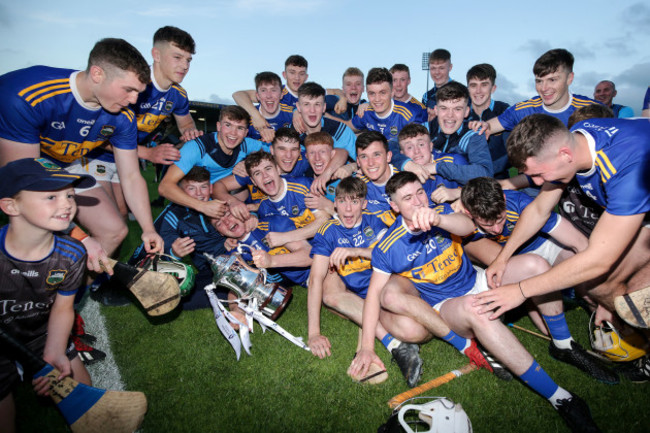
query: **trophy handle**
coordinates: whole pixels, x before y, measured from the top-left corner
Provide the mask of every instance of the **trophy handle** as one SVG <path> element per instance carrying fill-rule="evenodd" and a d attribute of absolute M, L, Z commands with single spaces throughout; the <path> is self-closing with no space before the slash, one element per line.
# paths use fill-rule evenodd
<path fill-rule="evenodd" d="M 263 268 L 260 269 L 254 268 L 249 265 L 242 259 L 242 263 L 250 270 L 254 271 L 258 271 L 262 274 L 263 280 L 263 284 L 266 284 L 267 280 L 267 270 Z M 248 249 L 251 254 L 254 250 L 250 245 L 244 244 L 239 243 L 237 247 L 237 253 L 240 255 L 244 254 L 243 253 L 242 248 L 244 247 L 248 248 Z"/>

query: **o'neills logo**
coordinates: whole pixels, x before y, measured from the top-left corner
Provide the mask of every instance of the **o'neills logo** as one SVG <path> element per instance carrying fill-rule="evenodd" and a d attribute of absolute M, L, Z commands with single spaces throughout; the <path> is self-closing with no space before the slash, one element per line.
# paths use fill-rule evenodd
<path fill-rule="evenodd" d="M 46 279 L 46 283 L 51 286 L 55 286 L 63 282 L 67 273 L 67 270 L 50 270 Z"/>

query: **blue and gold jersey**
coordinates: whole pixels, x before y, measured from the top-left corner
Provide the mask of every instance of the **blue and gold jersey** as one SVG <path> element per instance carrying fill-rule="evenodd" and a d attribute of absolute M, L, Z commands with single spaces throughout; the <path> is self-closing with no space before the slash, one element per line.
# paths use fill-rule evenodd
<path fill-rule="evenodd" d="M 569 102 L 565 108 L 557 111 L 548 110 L 544 105 L 540 96 L 537 96 L 509 107 L 497 118 L 506 131 L 511 131 L 524 117 L 538 113 L 550 115 L 559 119 L 566 125 L 568 125 L 568 120 L 571 114 L 579 108 L 594 104 L 599 104 L 599 102 L 581 95 L 577 95 L 571 94 Z"/>
<path fill-rule="evenodd" d="M 353 126 L 358 130 L 373 130 L 381 132 L 388 140 L 396 140 L 399 133 L 403 127 L 410 123 L 419 123 L 427 126 L 427 111 L 425 108 L 415 107 L 409 108 L 406 104 L 393 100 L 391 110 L 387 116 L 383 118 L 379 117 L 371 106 L 367 108 L 362 118 L 355 114 L 351 122 Z"/>
<path fill-rule="evenodd" d="M 68 69 L 62 69 L 43 66 L 35 66 L 11 72 L 0 77 L 0 94 L 3 98 L 0 108 L 0 137 L 21 143 L 40 144 L 41 152 L 59 164 L 64 166 L 80 158 L 107 140 L 115 147 L 128 150 L 136 148 L 136 134 L 135 113 L 129 109 L 123 109 L 118 113 L 111 113 L 101 108 L 90 108 L 82 100 L 76 87 L 75 79 L 78 72 Z"/>
<path fill-rule="evenodd" d="M 294 107 L 295 109 L 298 99 L 297 95 L 294 95 L 291 91 L 286 85 L 282 85 L 282 90 L 280 103 L 290 107 L 293 109 Z"/>
<path fill-rule="evenodd" d="M 476 273 L 462 247 L 460 237 L 453 235 L 442 229 L 435 227 L 426 232 L 412 232 L 405 226 L 401 214 L 381 241 L 374 249 L 372 255 L 372 266 L 374 271 L 386 274 L 398 274 L 410 280 L 419 292 L 422 299 L 432 306 L 446 299 L 462 296 L 474 287 L 476 277 Z M 435 208 L 440 214 L 449 214 L 454 212 L 449 205 L 443 204 Z"/>
<path fill-rule="evenodd" d="M 347 228 L 335 217 L 323 224 L 312 241 L 311 257 L 318 255 L 329 257 L 337 247 L 360 248 L 373 248 L 387 231 L 385 224 L 377 216 L 364 212 L 359 224 L 352 228 Z M 343 266 L 338 269 L 338 273 L 348 289 L 356 293 L 365 300 L 370 279 L 372 273 L 370 260 L 362 257 L 349 257 L 345 262 Z"/>
<path fill-rule="evenodd" d="M 293 107 L 280 103 L 279 110 L 277 115 L 272 118 L 265 118 L 265 119 L 271 128 L 277 131 L 280 127 L 291 127 L 293 119 Z M 249 126 L 248 137 L 257 140 L 261 140 L 261 135 L 252 125 Z M 259 109 L 259 103 L 257 107 Z"/>
<path fill-rule="evenodd" d="M 270 249 L 263 238 L 270 232 L 286 232 L 296 229 L 291 221 L 286 218 L 278 216 L 271 216 L 264 221 L 260 221 L 257 227 L 243 239 L 238 243 L 248 245 L 255 249 L 265 251 L 272 255 L 289 254 L 290 250 L 283 246 Z M 305 285 L 309 278 L 310 267 L 302 267 L 300 268 L 296 267 L 294 268 L 272 268 L 273 273 L 269 273 L 269 281 L 274 282 L 281 282 L 275 271 L 279 273 L 295 284 Z M 242 258 L 252 265 L 252 256 L 248 250 L 243 250 Z"/>
<path fill-rule="evenodd" d="M 355 146 L 356 140 L 356 136 L 352 130 L 345 124 L 335 120 L 323 117 L 321 120 L 321 131 L 327 132 L 332 136 L 334 143 L 334 148 L 338 148 L 346 150 L 349 156 L 352 160 L 356 160 L 356 150 Z M 300 137 L 301 144 L 304 148 L 304 141 L 307 135 L 305 132 Z"/>
<path fill-rule="evenodd" d="M 402 102 L 410 111 L 414 113 L 418 113 L 422 110 L 426 110 L 426 106 L 421 102 L 417 99 L 415 97 L 411 96 L 411 97 L 408 101 L 404 102 Z M 427 116 L 428 118 L 428 113 Z"/>
<path fill-rule="evenodd" d="M 650 166 L 650 121 L 643 119 L 630 120 L 626 119 L 591 119 L 575 124 L 571 131 L 582 133 L 587 139 L 594 163 L 590 171 L 577 173 L 576 178 L 583 192 L 609 213 L 615 215 L 634 215 L 650 211 L 650 184 L 649 180 Z"/>
<path fill-rule="evenodd" d="M 464 243 L 475 241 L 484 238 L 490 239 L 504 246 L 509 239 L 520 216 L 523 211 L 534 199 L 523 192 L 511 190 L 504 190 L 506 205 L 506 220 L 501 234 L 497 235 L 492 235 L 484 232 L 479 228 L 472 234 L 464 238 Z M 560 218 L 558 214 L 552 212 L 549 218 L 536 236 L 532 237 L 517 250 L 515 254 L 522 254 L 536 249 L 549 239 L 548 235 L 552 230 L 556 228 Z"/>
<path fill-rule="evenodd" d="M 301 177 L 296 178 L 281 178 L 285 188 L 284 194 L 276 200 L 266 197 L 261 200 L 258 211 L 259 219 L 263 221 L 267 220 L 270 216 L 277 215 L 290 219 L 294 224 L 296 228 L 301 228 L 315 221 L 315 214 L 316 210 L 308 208 L 304 202 L 305 196 L 310 194 L 310 190 L 312 179 Z"/>
<path fill-rule="evenodd" d="M 166 118 L 172 114 L 182 116 L 189 114 L 189 101 L 186 90 L 178 84 L 174 84 L 169 88 L 165 90 L 160 88 L 155 79 L 152 68 L 151 77 L 151 81 L 143 92 L 139 94 L 137 102 L 132 108 L 136 114 L 138 134 L 138 143 L 143 142 Z"/>

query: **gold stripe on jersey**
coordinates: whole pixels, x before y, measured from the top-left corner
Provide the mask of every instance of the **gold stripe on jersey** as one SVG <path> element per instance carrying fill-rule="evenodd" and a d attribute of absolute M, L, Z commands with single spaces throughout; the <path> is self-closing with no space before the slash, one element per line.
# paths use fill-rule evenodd
<path fill-rule="evenodd" d="M 69 76 L 68 78 L 64 78 L 52 80 L 45 81 L 37 83 L 22 90 L 18 94 L 18 96 L 22 97 L 26 94 L 30 92 L 35 89 L 43 87 L 48 87 L 54 85 L 66 84 L 69 85 Z"/>
<path fill-rule="evenodd" d="M 265 231 L 269 231 L 269 222 L 267 221 L 259 221 L 257 227 L 259 229 Z"/>
<path fill-rule="evenodd" d="M 32 101 L 30 104 L 33 108 L 34 107 L 41 102 L 52 97 L 56 96 L 60 94 L 70 93 L 71 89 L 69 87 L 56 91 L 48 93 L 37 99 Z"/>
<path fill-rule="evenodd" d="M 596 158 L 595 163 L 600 169 L 600 176 L 603 183 L 606 183 L 617 171 L 611 162 L 606 154 L 602 150 L 596 151 Z"/>
<path fill-rule="evenodd" d="M 66 163 L 70 163 L 78 159 L 105 142 L 105 140 L 101 139 L 97 141 L 85 141 L 81 143 L 66 140 L 56 141 L 46 137 L 41 136 L 40 139 L 41 150 L 55 159 Z"/>
<path fill-rule="evenodd" d="M 446 162 L 453 163 L 454 161 L 454 160 L 453 156 L 447 155 L 446 155 L 439 158 L 436 158 L 435 161 L 436 163 L 441 162 Z M 494 135 L 493 133 L 492 135 Z"/>
<path fill-rule="evenodd" d="M 133 110 L 127 108 L 123 108 L 122 110 L 121 108 L 120 114 L 122 114 L 126 116 L 129 121 L 129 122 L 133 122 L 133 121 L 135 118 L 135 114 Z"/>
<path fill-rule="evenodd" d="M 341 276 L 347 276 L 355 273 L 360 272 L 371 269 L 371 260 L 365 258 L 359 257 L 355 257 L 353 258 L 347 258 L 343 266 L 339 267 L 337 271 Z"/>
<path fill-rule="evenodd" d="M 418 105 L 423 109 L 427 108 L 426 107 L 421 101 L 412 96 L 408 103 L 410 103 Z"/>
<path fill-rule="evenodd" d="M 286 112 L 292 113 L 294 110 L 294 108 L 292 106 L 281 103 L 279 105 L 281 111 Z"/>
<path fill-rule="evenodd" d="M 436 284 L 441 284 L 457 272 L 461 268 L 463 251 L 460 242 L 455 238 L 451 245 L 429 262 L 421 266 L 399 274 L 413 281 Z"/>
<path fill-rule="evenodd" d="M 29 96 L 25 97 L 25 101 L 30 103 L 33 106 L 42 100 L 48 98 L 57 94 L 66 93 L 71 91 L 69 83 L 64 83 L 62 84 L 54 85 L 44 88 L 42 88 L 37 91 L 30 93 Z M 44 96 L 33 102 L 35 98 L 42 95 Z M 48 94 L 48 93 L 56 92 L 53 94 Z"/>
<path fill-rule="evenodd" d="M 308 194 L 309 192 L 309 188 L 299 183 L 289 182 L 287 182 L 287 190 L 301 194 Z"/>
<path fill-rule="evenodd" d="M 187 98 L 187 92 L 184 88 L 177 84 L 173 84 L 172 87 L 178 91 L 184 98 Z"/>
<path fill-rule="evenodd" d="M 324 235 L 328 228 L 333 225 L 341 225 L 335 220 L 328 220 L 328 221 L 321 225 L 321 227 L 319 228 L 317 233 Z"/>
<path fill-rule="evenodd" d="M 405 118 L 408 122 L 413 116 L 411 111 L 405 107 L 401 106 L 395 105 L 394 106 L 393 112 L 398 114 Z"/>
<path fill-rule="evenodd" d="M 519 110 L 527 108 L 538 107 L 542 106 L 542 102 L 541 98 L 534 98 L 529 100 L 520 102 L 515 105 L 515 110 Z"/>
<path fill-rule="evenodd" d="M 383 253 L 386 253 L 387 251 L 399 237 L 403 236 L 407 232 L 405 226 L 401 226 L 397 229 L 389 236 L 380 243 L 378 247 Z"/>
<path fill-rule="evenodd" d="M 268 254 L 272 256 L 277 255 L 279 255 L 291 253 L 291 251 L 285 247 L 283 246 L 279 247 L 278 247 L 271 249 L 272 250 L 268 251 Z"/>
<path fill-rule="evenodd" d="M 572 99 L 571 105 L 578 108 L 591 105 L 594 104 L 594 100 L 578 98 L 574 96 Z"/>

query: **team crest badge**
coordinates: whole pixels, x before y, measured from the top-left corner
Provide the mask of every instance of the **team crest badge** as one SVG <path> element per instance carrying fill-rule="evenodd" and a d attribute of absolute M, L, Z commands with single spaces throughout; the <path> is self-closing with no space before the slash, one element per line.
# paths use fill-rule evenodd
<path fill-rule="evenodd" d="M 445 240 L 440 234 L 436 234 L 435 237 L 437 243 L 439 244 L 443 244 L 445 241 Z"/>
<path fill-rule="evenodd" d="M 40 164 L 43 168 L 50 170 L 61 170 L 61 167 L 54 163 L 44 158 L 35 158 L 35 161 Z"/>
<path fill-rule="evenodd" d="M 398 133 L 398 128 L 395 126 L 391 126 L 390 130 L 390 134 L 393 136 L 396 136 Z"/>
<path fill-rule="evenodd" d="M 173 101 L 166 101 L 165 106 L 165 111 L 171 111 L 173 107 L 174 104 Z"/>
<path fill-rule="evenodd" d="M 374 232 L 372 228 L 370 227 L 366 227 L 363 231 L 366 237 L 371 238 L 374 236 Z"/>
<path fill-rule="evenodd" d="M 115 131 L 115 127 L 111 125 L 103 125 L 100 131 L 100 135 L 101 135 L 104 137 L 108 137 L 112 135 Z"/>
<path fill-rule="evenodd" d="M 50 270 L 46 279 L 46 283 L 51 286 L 55 286 L 63 282 L 67 273 L 67 270 Z"/>
<path fill-rule="evenodd" d="M 292 215 L 297 216 L 299 213 L 299 209 L 298 205 L 294 205 L 293 207 L 292 205 Z"/>
<path fill-rule="evenodd" d="M 327 190 L 328 194 L 334 195 L 335 193 L 335 186 L 333 185 L 331 185 L 327 187 Z"/>
<path fill-rule="evenodd" d="M 102 165 L 97 165 L 96 168 L 96 173 L 99 174 L 105 174 L 106 172 L 106 167 Z"/>
<path fill-rule="evenodd" d="M 511 232 L 514 230 L 515 224 L 511 222 L 508 222 L 506 225 L 507 229 Z"/>

